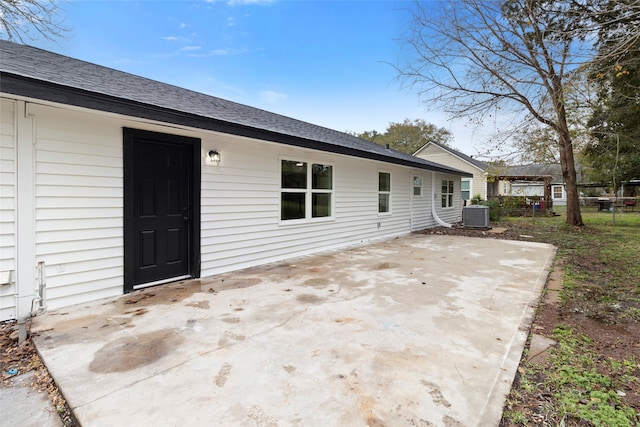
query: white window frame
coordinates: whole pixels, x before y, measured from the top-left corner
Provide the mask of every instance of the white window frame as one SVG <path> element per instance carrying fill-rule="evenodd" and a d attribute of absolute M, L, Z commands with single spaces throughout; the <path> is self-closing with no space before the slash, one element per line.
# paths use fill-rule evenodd
<path fill-rule="evenodd" d="M 562 199 L 564 194 L 563 187 L 562 185 L 553 185 L 552 188 L 552 199 L 555 200 Z M 560 190 L 560 197 L 555 197 L 555 190 L 559 188 Z"/>
<path fill-rule="evenodd" d="M 441 179 L 441 208 L 445 209 L 449 209 L 454 207 L 455 180 Z M 442 191 L 443 183 L 446 182 L 447 193 Z"/>
<path fill-rule="evenodd" d="M 391 215 L 392 211 L 392 172 L 385 170 L 378 170 L 378 178 L 377 182 L 378 192 L 377 191 L 378 196 L 377 201 L 378 199 L 378 216 L 384 216 Z M 380 174 L 389 174 L 389 190 L 387 191 L 380 190 Z M 380 211 L 380 195 L 388 195 L 388 204 L 387 202 L 388 210 L 386 211 Z"/>
<path fill-rule="evenodd" d="M 335 168 L 333 164 L 328 162 L 316 161 L 303 158 L 281 157 L 279 160 L 279 177 L 280 181 L 278 211 L 278 217 L 281 225 L 298 224 L 308 222 L 318 222 L 335 220 L 335 199 L 334 195 L 335 187 L 335 176 L 334 174 Z M 282 188 L 282 176 L 283 170 L 282 166 L 284 161 L 287 161 L 306 164 L 306 188 Z M 305 194 L 305 214 L 304 218 L 287 219 L 282 219 L 282 193 L 300 193 Z M 331 189 L 314 189 L 312 185 L 313 183 L 313 165 L 331 166 Z M 329 216 L 313 217 L 313 207 L 312 202 L 314 194 L 330 194 L 330 212 Z"/>
<path fill-rule="evenodd" d="M 418 174 L 412 174 L 412 197 L 421 197 L 423 194 L 423 180 L 422 175 Z M 419 185 L 416 186 L 416 181 L 417 180 Z M 418 189 L 418 194 L 416 194 L 416 189 Z"/>
<path fill-rule="evenodd" d="M 309 203 L 309 212 L 310 220 L 316 221 L 334 218 L 334 185 L 335 187 L 334 178 L 334 167 L 331 163 L 309 162 L 308 176 L 309 182 L 308 188 L 310 192 Z M 332 168 L 331 169 L 331 189 L 313 188 L 313 165 L 318 165 Z M 313 217 L 313 196 L 319 194 L 329 194 L 329 215 Z"/>
<path fill-rule="evenodd" d="M 471 200 L 473 196 L 472 192 L 473 186 L 473 178 L 461 178 L 461 185 L 460 190 L 461 200 Z M 469 194 L 469 198 L 466 198 L 462 197 L 462 193 L 466 190 L 462 190 L 462 182 L 468 182 L 469 184 L 469 188 L 468 190 Z"/>

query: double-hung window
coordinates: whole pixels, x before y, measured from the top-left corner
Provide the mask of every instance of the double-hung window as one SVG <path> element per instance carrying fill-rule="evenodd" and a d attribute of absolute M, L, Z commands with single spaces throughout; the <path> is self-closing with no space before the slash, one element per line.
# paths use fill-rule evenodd
<path fill-rule="evenodd" d="M 471 179 L 469 178 L 462 178 L 461 181 L 461 199 L 464 200 L 470 200 L 471 198 Z"/>
<path fill-rule="evenodd" d="M 450 180 L 442 180 L 441 189 L 441 207 L 445 208 L 452 207 L 453 203 L 454 181 Z"/>
<path fill-rule="evenodd" d="M 388 172 L 379 172 L 379 184 L 378 193 L 379 197 L 378 210 L 379 213 L 389 213 L 391 208 L 390 204 L 391 200 L 391 174 Z"/>
<path fill-rule="evenodd" d="M 281 160 L 281 221 L 328 217 L 332 217 L 333 175 L 332 165 L 327 165 L 290 160 Z"/>
<path fill-rule="evenodd" d="M 412 180 L 413 186 L 413 196 L 421 196 L 422 194 L 422 177 L 420 176 L 413 176 Z"/>
<path fill-rule="evenodd" d="M 312 211 L 311 213 L 313 218 L 326 217 L 332 216 L 332 166 L 321 164 L 312 164 L 311 169 L 311 201 Z"/>

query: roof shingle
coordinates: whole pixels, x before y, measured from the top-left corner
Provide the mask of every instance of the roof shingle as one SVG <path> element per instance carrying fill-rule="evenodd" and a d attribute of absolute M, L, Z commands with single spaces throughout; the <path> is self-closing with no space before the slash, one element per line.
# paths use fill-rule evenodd
<path fill-rule="evenodd" d="M 36 48 L 0 40 L 0 92 L 33 97 L 35 92 L 24 88 L 41 85 L 39 94 L 49 100 L 83 106 L 89 105 L 93 108 L 148 118 L 161 112 L 170 113 L 175 117 L 184 116 L 184 123 L 177 123 L 205 129 L 237 129 L 239 134 L 256 135 L 271 141 L 294 145 L 308 146 L 316 149 L 383 161 L 464 176 L 470 175 L 452 168 L 395 151 L 348 134 L 259 109 L 120 71 Z"/>

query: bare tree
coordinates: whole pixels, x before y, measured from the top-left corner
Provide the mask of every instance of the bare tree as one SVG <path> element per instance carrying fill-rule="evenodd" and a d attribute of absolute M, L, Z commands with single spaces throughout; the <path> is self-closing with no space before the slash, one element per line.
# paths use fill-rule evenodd
<path fill-rule="evenodd" d="M 589 122 L 592 111 L 599 105 L 596 87 L 593 80 L 589 77 L 589 67 L 580 67 L 565 82 L 564 98 L 566 103 L 567 123 L 569 129 L 574 152 L 581 153 L 583 148 L 591 143 L 593 139 Z M 509 135 L 515 149 L 515 155 L 524 165 L 528 162 L 535 163 L 560 163 L 557 139 L 557 131 L 535 119 L 531 115 L 527 115 L 525 120 Z M 554 113 L 551 111 L 545 111 L 546 116 Z M 550 104 L 547 109 L 552 108 Z"/>
<path fill-rule="evenodd" d="M 576 36 L 577 19 L 571 19 L 569 4 L 550 0 L 459 0 L 452 2 L 429 2 L 416 4 L 410 34 L 407 39 L 411 54 L 406 63 L 398 66 L 400 75 L 419 88 L 433 104 L 441 107 L 455 117 L 474 116 L 482 119 L 494 114 L 523 116 L 527 115 L 553 130 L 567 192 L 567 223 L 571 225 L 583 225 L 576 179 L 573 144 L 567 117 L 566 84 L 578 67 L 592 57 L 592 47 L 589 41 Z"/>
<path fill-rule="evenodd" d="M 0 0 L 0 37 L 23 43 L 28 40 L 35 40 L 36 38 L 43 37 L 48 40 L 53 40 L 62 36 L 67 31 L 58 15 L 60 10 L 57 0 Z"/>

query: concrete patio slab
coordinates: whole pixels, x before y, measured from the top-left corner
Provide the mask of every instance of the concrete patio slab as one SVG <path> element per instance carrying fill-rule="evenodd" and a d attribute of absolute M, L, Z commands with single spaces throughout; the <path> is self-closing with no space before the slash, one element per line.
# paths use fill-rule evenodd
<path fill-rule="evenodd" d="M 35 371 L 31 371 L 17 375 L 7 380 L 8 384 L 4 384 L 0 383 L 0 426 L 41 427 L 62 427 L 63 424 L 60 417 L 45 391 L 38 390 L 32 386 L 34 379 Z"/>
<path fill-rule="evenodd" d="M 553 246 L 535 243 L 435 235 L 411 235 L 358 248 L 235 272 L 210 278 L 157 287 L 120 297 L 49 313 L 33 320 L 34 343 L 79 421 L 88 426 L 154 425 L 295 426 L 497 426 L 521 355 L 532 316 L 555 252 Z"/>

